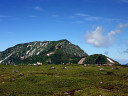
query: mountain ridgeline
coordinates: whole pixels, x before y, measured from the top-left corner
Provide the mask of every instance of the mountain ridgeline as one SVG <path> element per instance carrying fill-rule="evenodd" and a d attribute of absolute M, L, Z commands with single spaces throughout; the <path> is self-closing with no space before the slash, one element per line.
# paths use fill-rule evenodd
<path fill-rule="evenodd" d="M 64 39 L 65 40 L 53 41 L 47 41 L 39 42 L 41 41 L 32 42 L 21 44 L 19 44 L 13 47 L 9 48 L 2 52 L 0 52 L 0 63 L 7 64 L 32 64 L 38 62 L 42 62 L 44 64 L 65 64 L 70 63 L 68 64 L 74 63 L 78 63 L 81 58 L 88 56 L 89 55 L 85 52 L 78 46 L 70 43 L 68 40 Z"/>

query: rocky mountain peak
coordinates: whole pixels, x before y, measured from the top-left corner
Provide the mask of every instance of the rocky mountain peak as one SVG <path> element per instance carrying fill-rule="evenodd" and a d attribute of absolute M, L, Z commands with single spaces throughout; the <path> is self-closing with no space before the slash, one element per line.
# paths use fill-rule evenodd
<path fill-rule="evenodd" d="M 11 47 L 0 53 L 0 63 L 5 63 L 9 64 L 16 63 L 31 63 L 39 61 L 44 63 L 48 63 L 49 62 L 49 57 L 53 58 L 51 60 L 50 59 L 51 63 L 55 63 L 57 62 L 53 60 L 54 56 L 59 55 L 63 55 L 59 57 L 61 57 L 61 60 L 57 63 L 61 63 L 63 61 L 67 63 L 72 62 L 73 64 L 74 60 L 76 62 L 79 60 L 75 60 L 76 58 L 79 59 L 79 58 L 87 56 L 87 53 L 86 53 L 78 46 L 71 43 L 67 40 L 65 39 L 61 39 L 63 40 L 55 41 L 48 41 L 44 40 L 43 42 L 39 41 L 30 42 L 28 43 L 18 44 L 13 47 Z M 48 55 L 49 54 L 51 55 Z M 53 61 L 55 62 L 52 62 Z"/>

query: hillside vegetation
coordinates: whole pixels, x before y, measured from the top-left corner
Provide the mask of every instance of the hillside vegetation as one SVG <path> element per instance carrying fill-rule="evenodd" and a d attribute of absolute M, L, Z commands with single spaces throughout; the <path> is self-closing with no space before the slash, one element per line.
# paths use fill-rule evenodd
<path fill-rule="evenodd" d="M 2 52 L 0 52 L 0 63 L 9 64 L 32 64 L 38 62 L 42 62 L 44 64 L 54 64 L 71 63 L 78 63 L 79 60 L 83 57 L 89 56 L 78 46 L 73 44 L 72 44 L 67 40 L 63 39 L 65 40 L 53 41 L 47 41 L 39 42 L 41 41 L 32 42 L 21 44 L 19 44 L 13 47 L 9 48 L 6 50 Z"/>
<path fill-rule="evenodd" d="M 104 55 L 100 54 L 93 54 L 95 55 L 90 55 L 85 58 L 84 63 L 87 64 L 101 64 L 99 65 L 108 64 L 116 64 L 117 65 L 118 64 L 119 66 L 119 63 L 115 61 Z"/>
<path fill-rule="evenodd" d="M 38 66 L 20 65 L 16 66 L 12 65 L 0 65 L 0 96 L 128 96 L 128 67 L 118 66 L 102 66 L 90 65 L 86 67 L 82 65 L 75 64 L 65 65 L 60 64 L 60 65 L 51 64 L 47 64 L 47 65 Z"/>

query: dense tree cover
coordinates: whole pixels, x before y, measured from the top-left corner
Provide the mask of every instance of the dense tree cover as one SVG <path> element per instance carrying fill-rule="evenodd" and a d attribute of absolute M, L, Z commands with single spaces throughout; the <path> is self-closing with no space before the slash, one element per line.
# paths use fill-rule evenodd
<path fill-rule="evenodd" d="M 48 56 L 42 55 L 37 56 L 39 55 L 31 57 L 30 57 L 26 59 L 17 61 L 16 64 L 31 64 L 39 62 L 42 62 L 44 64 L 48 63 L 46 61 L 50 58 Z"/>
<path fill-rule="evenodd" d="M 80 57 L 76 57 L 72 55 L 68 55 L 64 53 L 61 49 L 60 49 L 56 51 L 54 55 L 51 55 L 50 59 L 51 57 L 51 63 L 58 64 L 64 64 L 69 63 L 73 63 L 77 64 L 80 59 Z"/>
<path fill-rule="evenodd" d="M 25 64 L 32 64 L 38 62 L 36 61 L 41 62 L 44 64 L 74 64 L 72 63 L 77 64 L 81 58 L 79 57 L 75 57 L 77 56 L 65 54 L 63 50 L 61 49 L 59 49 L 55 51 L 55 53 L 49 56 L 47 56 L 47 52 L 44 54 L 43 52 L 42 55 L 33 56 L 23 60 L 16 60 L 15 62 L 19 64 L 22 64 L 20 63 Z M 47 51 L 49 52 L 52 52 L 53 51 L 52 47 L 51 50 Z"/>
<path fill-rule="evenodd" d="M 107 59 L 106 56 L 105 56 L 101 54 L 96 54 L 88 56 L 87 56 L 84 62 L 84 63 L 89 64 L 102 64 L 100 65 L 105 64 L 107 63 Z"/>

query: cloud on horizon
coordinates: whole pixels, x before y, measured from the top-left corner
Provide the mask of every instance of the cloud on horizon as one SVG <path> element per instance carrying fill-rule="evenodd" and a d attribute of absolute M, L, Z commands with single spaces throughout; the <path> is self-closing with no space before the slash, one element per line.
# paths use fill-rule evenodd
<path fill-rule="evenodd" d="M 115 41 L 115 36 L 121 32 L 122 32 L 122 27 L 118 26 L 118 28 L 109 32 L 108 32 L 106 36 L 103 35 L 104 31 L 103 27 L 97 26 L 98 27 L 94 30 L 92 30 L 92 29 L 86 32 L 85 37 L 86 43 L 90 44 L 96 47 L 109 47 L 112 43 L 113 45 L 114 39 Z"/>

